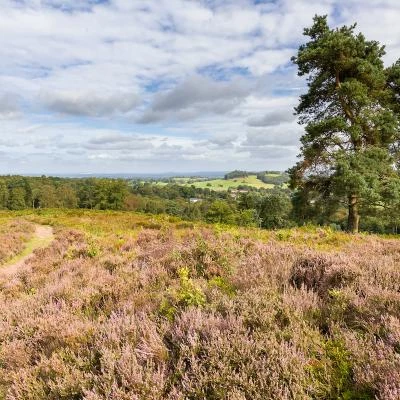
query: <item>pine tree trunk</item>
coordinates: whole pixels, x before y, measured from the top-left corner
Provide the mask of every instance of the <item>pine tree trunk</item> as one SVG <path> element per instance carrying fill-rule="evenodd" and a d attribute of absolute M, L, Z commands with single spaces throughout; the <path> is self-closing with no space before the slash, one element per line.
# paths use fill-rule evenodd
<path fill-rule="evenodd" d="M 358 211 L 358 199 L 357 195 L 353 194 L 351 194 L 348 198 L 348 224 L 347 228 L 348 232 L 353 233 L 358 233 L 359 229 L 359 221 L 360 217 Z"/>

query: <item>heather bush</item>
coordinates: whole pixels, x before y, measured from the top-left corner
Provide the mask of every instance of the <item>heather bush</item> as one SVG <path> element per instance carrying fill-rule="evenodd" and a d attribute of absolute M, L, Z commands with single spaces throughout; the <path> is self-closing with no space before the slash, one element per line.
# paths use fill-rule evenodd
<path fill-rule="evenodd" d="M 81 213 L 64 213 L 29 216 L 32 221 L 56 224 L 54 242 L 46 249 L 37 250 L 15 276 L 0 279 L 0 399 L 82 399 L 89 400 L 168 399 L 172 400 L 235 399 L 367 399 L 398 400 L 400 391 L 400 241 L 372 236 L 357 236 L 343 241 L 344 234 L 307 229 L 289 231 L 281 238 L 260 231 L 184 226 L 174 229 L 175 221 L 157 219 L 160 229 L 145 224 L 155 222 L 133 214 Z M 308 235 L 304 242 L 315 242 L 314 249 L 303 244 L 300 235 Z"/>
<path fill-rule="evenodd" d="M 0 225 L 0 265 L 6 262 L 13 257 L 22 251 L 26 243 L 30 238 L 34 231 L 34 225 L 22 219 L 12 219 Z"/>
<path fill-rule="evenodd" d="M 355 281 L 359 273 L 356 266 L 350 264 L 349 260 L 342 260 L 340 256 L 322 255 L 311 255 L 309 254 L 298 258 L 294 263 L 292 267 L 290 280 L 291 284 L 298 288 L 304 287 L 307 289 L 315 291 L 321 296 L 325 296 L 332 292 L 333 289 L 340 288 L 347 285 Z"/>

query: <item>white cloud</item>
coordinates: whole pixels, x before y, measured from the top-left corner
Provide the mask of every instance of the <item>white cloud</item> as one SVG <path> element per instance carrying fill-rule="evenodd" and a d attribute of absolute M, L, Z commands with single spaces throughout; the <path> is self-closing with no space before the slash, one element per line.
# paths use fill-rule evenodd
<path fill-rule="evenodd" d="M 5 94 L 0 94 L 0 120 L 3 119 L 7 119 L 16 118 L 20 113 L 20 107 L 19 103 L 20 99 L 19 96 L 16 95 L 12 93 L 3 93 Z"/>
<path fill-rule="evenodd" d="M 248 125 L 254 127 L 267 127 L 279 125 L 286 122 L 290 122 L 295 120 L 294 112 L 289 109 L 282 109 L 274 111 L 267 112 L 263 117 L 253 117 L 248 120 Z"/>
<path fill-rule="evenodd" d="M 103 117 L 112 116 L 116 114 L 125 114 L 131 112 L 140 102 L 138 96 L 133 93 L 126 92 L 110 93 L 99 93 L 88 91 L 86 92 L 69 91 L 63 92 L 44 93 L 40 98 L 50 110 L 64 114 L 68 114 L 82 116 Z"/>
<path fill-rule="evenodd" d="M 189 78 L 168 92 L 156 95 L 150 110 L 147 111 L 139 120 L 139 122 L 148 123 L 158 121 L 165 119 L 193 119 L 199 116 L 210 113 L 221 114 L 226 114 L 240 104 L 250 94 L 251 86 L 249 83 L 242 80 L 237 80 L 234 82 L 217 82 L 207 78 L 195 75 Z"/>

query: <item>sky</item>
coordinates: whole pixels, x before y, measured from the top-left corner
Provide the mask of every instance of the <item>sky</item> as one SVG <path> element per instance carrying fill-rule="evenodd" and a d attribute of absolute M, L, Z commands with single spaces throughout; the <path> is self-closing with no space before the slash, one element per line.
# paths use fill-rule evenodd
<path fill-rule="evenodd" d="M 248 170 L 285 170 L 296 162 L 303 128 L 297 124 L 294 109 L 306 86 L 304 77 L 297 77 L 296 67 L 289 61 L 306 38 L 302 36 L 303 28 L 311 25 L 314 14 L 327 14 L 331 27 L 358 22 L 357 30 L 386 45 L 385 65 L 389 65 L 400 57 L 400 0 L 36 0 L 0 0 L 0 173 L 46 174 L 69 173 L 143 173 Z"/>

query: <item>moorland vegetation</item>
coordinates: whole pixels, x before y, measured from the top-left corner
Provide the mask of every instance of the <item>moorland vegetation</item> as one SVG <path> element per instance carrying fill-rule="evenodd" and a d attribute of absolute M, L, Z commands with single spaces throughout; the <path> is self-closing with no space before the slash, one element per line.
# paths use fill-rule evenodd
<path fill-rule="evenodd" d="M 16 400 L 79 399 L 91 400 L 162 399 L 368 399 L 397 400 L 400 393 L 400 308 L 399 285 L 400 240 L 369 235 L 350 235 L 326 229 L 307 227 L 275 231 L 188 223 L 174 217 L 141 215 L 136 213 L 86 210 L 37 210 L 4 213 L 2 217 L 10 234 L 16 230 L 25 231 L 30 224 L 52 224 L 56 238 L 48 248 L 39 251 L 12 277 L 0 278 L 0 398 Z"/>

